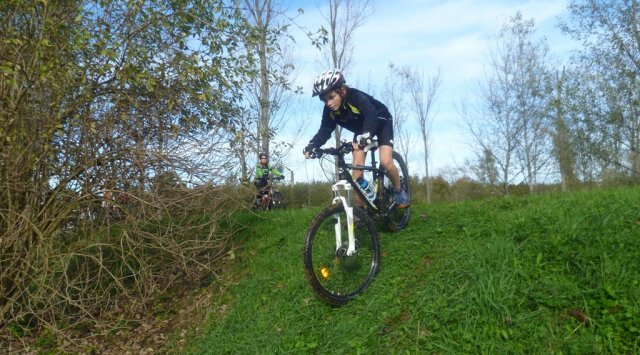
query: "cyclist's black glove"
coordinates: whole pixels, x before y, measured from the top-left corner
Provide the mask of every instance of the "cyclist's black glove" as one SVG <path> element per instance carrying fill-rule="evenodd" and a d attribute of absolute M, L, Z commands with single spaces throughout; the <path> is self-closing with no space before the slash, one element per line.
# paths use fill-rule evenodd
<path fill-rule="evenodd" d="M 312 145 L 307 145 L 303 150 L 303 154 L 309 153 L 309 157 L 312 158 L 315 156 L 314 152 L 316 149 L 316 147 Z"/>
<path fill-rule="evenodd" d="M 363 147 L 371 143 L 372 142 L 371 138 L 371 134 L 368 132 L 366 132 L 356 136 L 356 140 L 359 146 L 362 147 Z"/>

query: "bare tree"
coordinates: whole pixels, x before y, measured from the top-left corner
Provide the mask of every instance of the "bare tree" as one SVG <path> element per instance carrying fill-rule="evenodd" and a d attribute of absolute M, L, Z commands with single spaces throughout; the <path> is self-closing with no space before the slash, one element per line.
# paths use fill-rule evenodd
<path fill-rule="evenodd" d="M 268 153 L 269 145 L 269 122 L 271 102 L 270 101 L 270 84 L 268 68 L 268 55 L 267 50 L 270 48 L 269 35 L 274 19 L 278 14 L 271 0 L 244 0 L 244 4 L 248 13 L 253 26 L 250 36 L 247 37 L 253 40 L 246 42 L 251 51 L 257 53 L 259 66 L 257 69 L 257 80 L 255 83 L 257 91 L 257 99 L 259 113 L 258 128 L 258 138 L 261 150 Z"/>
<path fill-rule="evenodd" d="M 531 193 L 535 192 L 536 187 L 540 173 L 548 166 L 552 159 L 551 142 L 549 135 L 551 125 L 549 121 L 548 104 L 549 95 L 547 90 L 548 78 L 548 66 L 547 62 L 548 46 L 544 40 L 536 41 L 532 38 L 535 33 L 533 20 L 526 21 L 522 19 L 522 15 L 518 12 L 501 32 L 499 38 L 502 42 L 503 48 L 512 47 L 501 53 L 509 53 L 509 57 L 503 57 L 505 61 L 511 61 L 508 65 L 514 68 L 512 85 L 516 88 L 516 96 L 517 114 L 522 126 L 522 144 L 518 152 L 519 163 L 523 171 Z"/>
<path fill-rule="evenodd" d="M 327 63 L 336 68 L 347 69 L 350 67 L 352 61 L 353 43 L 353 36 L 357 28 L 361 27 L 373 11 L 370 4 L 371 0 L 327 0 L 328 10 L 328 14 L 322 15 L 329 24 L 329 34 L 328 51 L 324 53 L 328 55 Z"/>
<path fill-rule="evenodd" d="M 427 203 L 431 201 L 430 197 L 429 166 L 428 168 L 430 150 L 429 143 L 430 141 L 431 127 L 433 120 L 433 109 L 441 82 L 440 70 L 434 75 L 425 77 L 424 73 L 416 68 L 405 67 L 402 71 L 404 81 L 404 85 L 409 95 L 414 114 L 421 131 L 424 154 L 425 176 L 425 186 Z"/>
<path fill-rule="evenodd" d="M 301 91 L 292 89 L 291 84 L 294 67 L 292 55 L 293 51 L 289 44 L 292 40 L 287 32 L 289 27 L 287 22 L 292 20 L 285 16 L 286 9 L 282 1 L 262 0 L 244 0 L 244 8 L 251 26 L 245 41 L 248 56 L 257 56 L 256 75 L 246 83 L 245 100 L 247 105 L 241 118 L 243 122 L 243 132 L 238 133 L 238 143 L 235 148 L 241 148 L 242 152 L 237 155 L 240 161 L 242 180 L 246 180 L 248 176 L 247 168 L 248 164 L 247 159 L 250 153 L 266 152 L 271 156 L 276 153 L 280 156 L 284 155 L 292 146 L 291 142 L 280 142 L 277 152 L 270 152 L 274 146 L 274 138 L 285 125 L 290 116 L 284 115 L 291 102 L 291 94 Z"/>
<path fill-rule="evenodd" d="M 408 154 L 410 146 L 411 137 L 410 132 L 405 126 L 407 121 L 407 113 L 405 112 L 406 98 L 404 94 L 401 70 L 394 63 L 389 63 L 387 76 L 385 79 L 381 95 L 382 99 L 387 105 L 393 116 L 394 142 L 394 150 L 398 151 L 403 157 L 406 163 L 408 160 Z"/>
<path fill-rule="evenodd" d="M 538 174 L 549 163 L 551 155 L 548 133 L 549 129 L 545 85 L 545 58 L 547 50 L 543 42 L 532 42 L 534 22 L 522 20 L 522 16 L 519 12 L 503 25 L 491 50 L 485 81 L 481 86 L 481 106 L 474 116 L 465 115 L 464 120 L 476 144 L 479 160 L 486 161 L 486 153 L 493 154 L 493 160 L 500 170 L 499 179 L 505 194 L 509 194 L 509 184 L 519 177 L 523 177 L 529 185 L 530 191 L 534 191 Z"/>

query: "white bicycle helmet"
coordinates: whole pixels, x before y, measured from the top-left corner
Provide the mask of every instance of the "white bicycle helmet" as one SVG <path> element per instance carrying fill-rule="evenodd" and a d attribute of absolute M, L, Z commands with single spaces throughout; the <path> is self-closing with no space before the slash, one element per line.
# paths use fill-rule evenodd
<path fill-rule="evenodd" d="M 334 89 L 339 87 L 345 83 L 345 79 L 343 75 L 339 69 L 329 69 L 317 76 L 314 82 L 313 88 L 313 92 L 312 97 L 317 96 L 321 96 Z"/>

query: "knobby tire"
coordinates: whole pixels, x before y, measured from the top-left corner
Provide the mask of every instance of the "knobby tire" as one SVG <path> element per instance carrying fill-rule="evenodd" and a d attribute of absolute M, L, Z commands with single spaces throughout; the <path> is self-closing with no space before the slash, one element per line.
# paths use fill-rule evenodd
<path fill-rule="evenodd" d="M 395 207 L 386 218 L 386 224 L 388 229 L 392 231 L 398 231 L 405 228 L 409 221 L 411 213 L 411 207 L 409 206 L 403 209 Z M 394 151 L 392 156 L 394 163 L 398 170 L 401 182 L 401 188 L 406 192 L 408 197 L 411 199 L 411 191 L 409 179 L 408 169 L 402 157 L 398 152 Z M 392 184 L 387 171 L 384 171 L 385 176 L 384 185 L 384 198 L 387 200 L 385 205 L 390 205 L 393 199 Z"/>
<path fill-rule="evenodd" d="M 306 278 L 319 298 L 330 305 L 337 306 L 344 305 L 362 293 L 372 282 L 379 269 L 380 249 L 378 234 L 374 224 L 365 211 L 359 208 L 353 208 L 354 216 L 360 221 L 353 226 L 356 240 L 356 253 L 350 257 L 340 253 L 345 249 L 348 241 L 347 220 L 344 206 L 339 203 L 328 207 L 314 218 L 306 234 L 302 255 Z M 343 250 L 336 251 L 335 231 L 334 227 L 336 220 L 335 216 L 339 215 L 343 240 Z"/>

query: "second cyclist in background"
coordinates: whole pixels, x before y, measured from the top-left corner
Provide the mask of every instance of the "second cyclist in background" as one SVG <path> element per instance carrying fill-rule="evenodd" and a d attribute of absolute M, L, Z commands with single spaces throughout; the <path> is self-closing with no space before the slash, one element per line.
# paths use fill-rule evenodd
<path fill-rule="evenodd" d="M 309 158 L 314 149 L 321 147 L 330 138 L 332 133 L 338 125 L 354 133 L 353 144 L 353 165 L 365 165 L 366 152 L 362 149 L 372 137 L 377 137 L 379 148 L 379 156 L 381 165 L 388 171 L 393 187 L 394 196 L 398 207 L 404 208 L 410 205 L 409 198 L 405 191 L 401 189 L 401 183 L 398 171 L 393 162 L 393 126 L 392 117 L 387 107 L 382 103 L 371 96 L 359 90 L 347 86 L 345 78 L 339 69 L 330 69 L 317 76 L 313 86 L 313 96 L 318 96 L 324 104 L 320 128 L 304 149 L 305 158 Z M 352 173 L 354 178 L 365 188 L 361 171 L 356 169 Z"/>
<path fill-rule="evenodd" d="M 254 184 L 258 190 L 257 199 L 260 199 L 265 192 L 264 188 L 267 187 L 269 176 L 273 179 L 284 179 L 283 174 L 269 163 L 269 158 L 267 153 L 261 153 L 259 156 L 259 161 L 256 165 L 256 172 L 255 177 Z"/>

